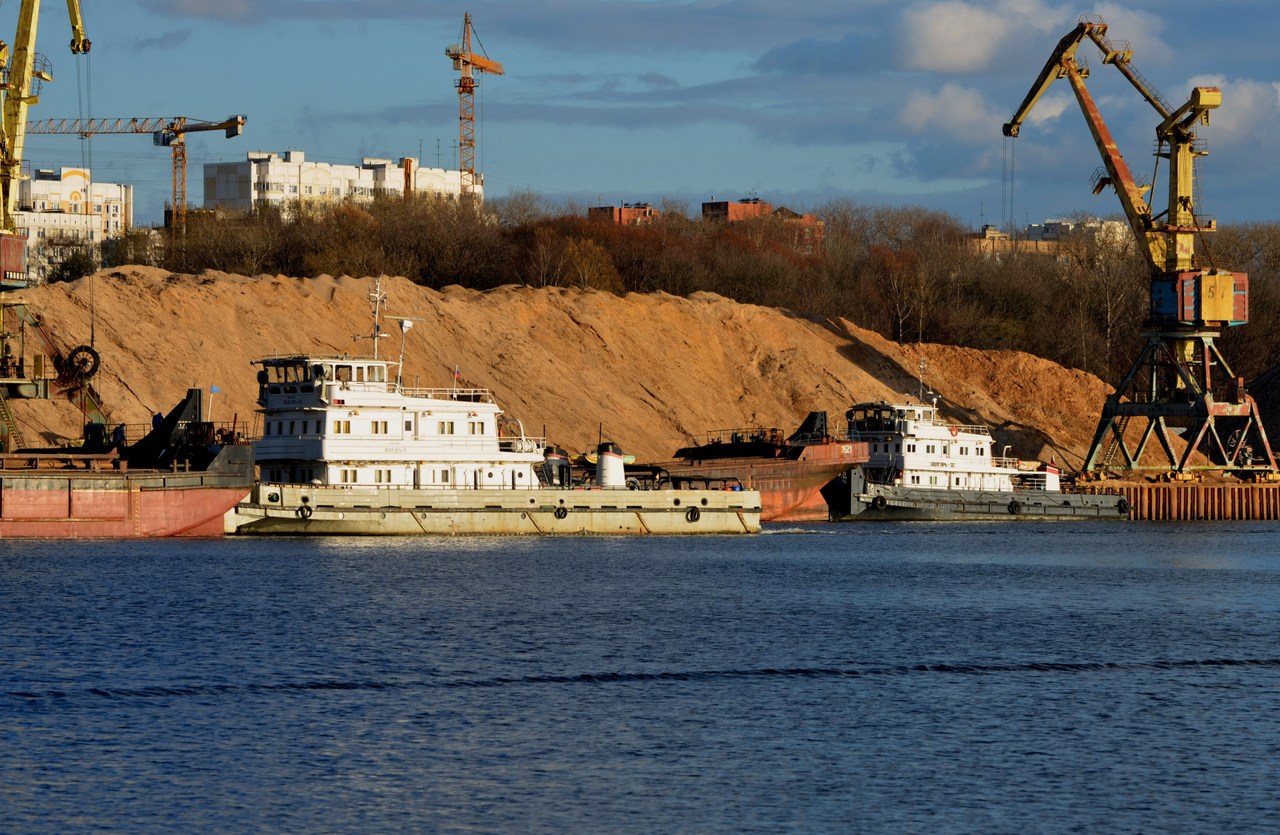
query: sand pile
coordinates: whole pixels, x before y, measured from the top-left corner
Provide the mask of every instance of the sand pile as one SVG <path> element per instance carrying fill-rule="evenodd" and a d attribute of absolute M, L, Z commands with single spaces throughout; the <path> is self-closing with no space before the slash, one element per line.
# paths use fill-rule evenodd
<path fill-rule="evenodd" d="M 712 429 L 758 426 L 794 429 L 810 410 L 826 410 L 837 427 L 851 402 L 916 396 L 922 357 L 925 383 L 942 397 L 941 404 L 957 422 L 990 424 L 1015 455 L 1077 465 L 1087 448 L 1108 388 L 1098 379 L 1019 352 L 986 352 L 938 345 L 902 346 L 844 322 L 815 321 L 781 310 L 743 305 L 712 294 L 616 296 L 595 291 L 506 287 L 483 293 L 453 286 L 436 292 L 401 278 L 385 278 L 388 315 L 378 353 L 394 360 L 400 353 L 399 317 L 414 321 L 404 341 L 406 386 L 449 386 L 455 367 L 467 383 L 490 388 L 506 411 L 526 429 L 572 451 L 593 448 L 599 438 L 613 440 L 642 460 L 662 460 L 692 437 Z M 154 268 L 107 269 L 78 282 L 40 287 L 14 294 L 38 312 L 61 351 L 92 341 L 103 362 L 93 382 L 111 423 L 147 424 L 153 411 L 167 411 L 191 387 L 219 390 L 211 400 L 212 419 L 255 426 L 255 357 L 300 352 L 371 354 L 371 332 L 370 299 L 374 279 L 251 277 L 221 274 L 175 275 Z M 28 441 L 78 438 L 83 416 L 65 399 L 59 402 L 13 401 L 13 409 Z"/>

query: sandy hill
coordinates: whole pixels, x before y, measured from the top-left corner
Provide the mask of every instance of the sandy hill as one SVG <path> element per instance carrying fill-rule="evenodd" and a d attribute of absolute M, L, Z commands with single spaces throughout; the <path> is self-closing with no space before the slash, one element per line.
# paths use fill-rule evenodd
<path fill-rule="evenodd" d="M 899 345 L 843 321 L 817 321 L 782 310 L 743 305 L 709 293 L 682 297 L 509 287 L 483 292 L 454 287 L 433 291 L 401 278 L 383 279 L 388 302 L 379 354 L 395 359 L 401 348 L 396 317 L 414 320 L 404 344 L 406 386 L 448 386 L 456 367 L 467 383 L 491 388 L 509 416 L 571 451 L 590 449 L 602 436 L 643 460 L 665 459 L 690 437 L 712 429 L 757 426 L 793 429 L 810 410 L 827 410 L 834 426 L 844 426 L 843 412 L 855 401 L 914 397 L 922 358 L 926 384 L 943 397 L 941 404 L 957 422 L 985 423 L 1022 458 L 1050 457 L 1071 467 L 1080 463 L 1108 389 L 1099 379 L 1019 352 L 988 352 L 938 345 Z M 111 423 L 146 424 L 154 411 L 167 411 L 191 387 L 219 389 L 210 406 L 213 420 L 255 424 L 255 357 L 311 351 L 367 354 L 372 343 L 352 337 L 371 332 L 370 297 L 374 279 L 249 277 L 222 274 L 176 275 L 148 267 L 105 270 L 74 283 L 43 286 L 16 294 L 40 315 L 61 351 L 92 341 L 103 362 L 93 382 Z M 27 439 L 61 443 L 80 436 L 81 413 L 66 402 L 14 401 L 14 412 Z"/>

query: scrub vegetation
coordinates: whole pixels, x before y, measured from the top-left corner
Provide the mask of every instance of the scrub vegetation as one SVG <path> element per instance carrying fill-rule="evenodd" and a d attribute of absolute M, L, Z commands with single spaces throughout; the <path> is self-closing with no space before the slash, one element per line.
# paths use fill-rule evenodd
<path fill-rule="evenodd" d="M 666 293 L 682 296 L 705 290 L 744 303 L 787 309 L 806 316 L 845 320 L 901 343 L 941 343 L 975 348 L 1022 350 L 1115 383 L 1138 352 L 1147 301 L 1147 269 L 1129 238 L 1109 244 L 1085 232 L 1062 239 L 1055 253 L 982 254 L 961 222 L 946 214 L 915 207 L 882 207 L 837 200 L 812 210 L 825 223 L 825 240 L 815 247 L 798 236 L 795 227 L 772 216 L 730 225 L 690 219 L 681 205 L 658 205 L 659 215 L 650 226 L 624 226 L 587 221 L 585 206 L 552 205 L 536 194 L 519 194 L 480 205 L 443 198 L 385 199 L 368 205 L 300 206 L 235 218 L 190 216 L 186 238 L 162 266 L 183 274 L 211 270 L 245 275 L 334 276 L 398 275 L 435 290 L 452 284 L 482 290 L 505 285 L 599 289 L 614 293 Z M 1225 228 L 1202 242 L 1204 262 L 1250 274 L 1251 326 L 1226 331 L 1220 341 L 1238 376 L 1253 377 L 1280 363 L 1280 345 L 1268 337 L 1280 327 L 1280 226 L 1261 224 Z"/>

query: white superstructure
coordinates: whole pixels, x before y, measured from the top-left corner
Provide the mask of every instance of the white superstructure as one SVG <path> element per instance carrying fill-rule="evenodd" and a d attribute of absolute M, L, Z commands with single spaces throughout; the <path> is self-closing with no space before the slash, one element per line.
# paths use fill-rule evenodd
<path fill-rule="evenodd" d="M 863 466 L 870 480 L 881 483 L 944 490 L 1013 491 L 1014 486 L 1055 491 L 1061 489 L 1057 467 L 1043 466 L 1023 467 L 1021 462 L 1004 454 L 1007 449 L 998 451 L 987 426 L 942 422 L 935 406 L 919 404 L 862 403 L 848 411 L 850 439 L 869 442 L 870 460 Z"/>
<path fill-rule="evenodd" d="M 255 450 L 264 482 L 327 485 L 365 485 L 448 489 L 523 488 L 538 487 L 536 468 L 543 462 L 543 439 L 526 437 L 516 422 L 508 425 L 516 431 L 504 435 L 502 413 L 489 390 L 468 388 L 403 389 L 395 379 L 393 363 L 379 359 L 336 356 L 297 356 L 259 360 L 259 402 L 262 407 L 262 433 Z"/>

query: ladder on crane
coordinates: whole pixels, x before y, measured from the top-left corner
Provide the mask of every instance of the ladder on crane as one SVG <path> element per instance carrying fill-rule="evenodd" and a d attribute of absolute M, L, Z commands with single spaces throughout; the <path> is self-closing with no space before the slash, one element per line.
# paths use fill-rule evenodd
<path fill-rule="evenodd" d="M 0 386 L 0 430 L 4 437 L 3 451 L 8 452 L 26 447 L 25 440 L 8 404 L 8 399 Z"/>

